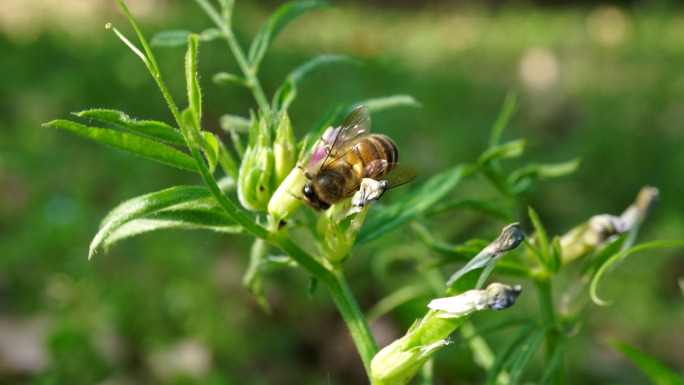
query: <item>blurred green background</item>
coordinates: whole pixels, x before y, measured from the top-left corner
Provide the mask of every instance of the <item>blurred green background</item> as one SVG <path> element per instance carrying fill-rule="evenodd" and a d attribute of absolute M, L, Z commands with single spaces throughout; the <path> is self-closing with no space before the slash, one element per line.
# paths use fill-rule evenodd
<path fill-rule="evenodd" d="M 363 368 L 345 327 L 324 289 L 307 298 L 308 277 L 299 270 L 276 272 L 266 281 L 266 291 L 275 313 L 267 317 L 240 282 L 247 263 L 248 237 L 177 230 L 148 234 L 123 242 L 87 261 L 87 248 L 102 216 L 123 200 L 179 184 L 201 184 L 200 177 L 96 144 L 40 124 L 95 106 L 123 110 L 133 117 L 172 122 L 172 117 L 142 62 L 104 24 L 110 21 L 134 41 L 134 33 L 113 0 L 2 0 L 0 8 L 0 384 L 353 384 L 366 382 Z M 487 5 L 445 2 L 407 3 L 338 2 L 336 8 L 308 13 L 289 26 L 268 51 L 259 75 L 267 94 L 272 94 L 287 73 L 303 61 L 320 53 L 344 53 L 363 59 L 362 67 L 336 67 L 323 70 L 302 84 L 290 114 L 297 134 L 301 135 L 333 105 L 393 94 L 411 94 L 423 104 L 421 109 L 397 109 L 373 115 L 373 131 L 391 135 L 401 149 L 403 161 L 422 168 L 416 184 L 456 163 L 473 162 L 486 147 L 489 131 L 509 90 L 518 94 L 518 110 L 504 136 L 504 141 L 525 137 L 530 145 L 524 157 L 504 164 L 512 169 L 530 162 L 551 163 L 582 157 L 582 167 L 569 177 L 544 181 L 518 200 L 519 218 L 530 232 L 525 207 L 532 204 L 551 234 L 561 234 L 594 214 L 623 212 L 644 184 L 661 188 L 661 203 L 642 228 L 640 241 L 684 238 L 684 10 L 674 2 L 627 3 L 617 6 L 491 2 Z M 571 340 L 566 361 L 569 384 L 642 383 L 647 381 L 630 362 L 601 343 L 607 337 L 637 345 L 680 373 L 684 372 L 684 298 L 676 280 L 684 276 L 684 250 L 661 249 L 634 255 L 618 266 L 601 288 L 601 296 L 615 301 L 609 308 L 590 306 L 577 335 Z M 225 44 L 215 41 L 200 46 L 200 69 L 205 105 L 204 126 L 230 141 L 229 135 L 220 132 L 218 117 L 226 112 L 246 116 L 255 105 L 247 90 L 211 83 L 213 73 L 239 71 Z M 396 239 L 414 239 L 409 229 L 403 229 L 359 249 L 347 269 L 350 286 L 364 310 L 404 283 L 374 275 L 372 262 Z M 128 4 L 147 37 L 167 28 L 200 31 L 209 27 L 209 21 L 192 1 L 136 0 Z M 437 354 L 436 384 L 478 384 L 485 376 L 457 335 L 454 344 Z M 450 243 L 495 235 L 503 223 L 463 211 L 434 229 Z M 371 325 L 381 346 L 399 337 L 424 310 L 428 297 L 402 307 Z M 244 47 L 279 2 L 236 1 L 235 27 Z M 183 48 L 154 49 L 169 86 L 179 105 L 184 105 Z M 538 311 L 532 287 L 516 306 L 502 313 L 484 312 L 473 317 L 475 324 Z M 495 197 L 481 180 L 463 182 L 450 197 Z M 495 350 L 509 330 L 486 337 Z M 410 267 L 403 267 L 403 277 L 411 277 Z M 403 194 L 398 188 L 387 200 Z M 543 367 L 540 358 L 532 372 Z"/>

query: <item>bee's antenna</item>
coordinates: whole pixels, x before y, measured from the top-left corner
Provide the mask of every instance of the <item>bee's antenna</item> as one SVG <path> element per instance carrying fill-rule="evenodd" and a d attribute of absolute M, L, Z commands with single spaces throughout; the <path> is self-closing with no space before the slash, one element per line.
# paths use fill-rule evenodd
<path fill-rule="evenodd" d="M 285 191 L 289 194 L 296 199 L 301 200 L 302 200 L 302 197 L 301 196 L 297 196 L 290 192 L 291 191 Z"/>

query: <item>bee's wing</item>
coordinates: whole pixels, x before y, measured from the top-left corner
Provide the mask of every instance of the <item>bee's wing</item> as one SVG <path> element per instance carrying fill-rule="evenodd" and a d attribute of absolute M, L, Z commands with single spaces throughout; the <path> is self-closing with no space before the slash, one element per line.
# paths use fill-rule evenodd
<path fill-rule="evenodd" d="M 402 185 L 411 181 L 418 175 L 418 168 L 415 166 L 407 164 L 397 163 L 390 164 L 385 160 L 375 160 L 366 165 L 364 169 L 364 177 L 365 177 L 377 180 L 385 180 L 388 184 L 387 189 Z M 394 168 L 386 175 L 380 176 L 388 166 Z"/>
<path fill-rule="evenodd" d="M 362 105 L 352 111 L 343 124 L 330 149 L 321 167 L 324 168 L 333 163 L 349 151 L 349 145 L 361 138 L 370 134 L 371 121 L 369 107 Z"/>

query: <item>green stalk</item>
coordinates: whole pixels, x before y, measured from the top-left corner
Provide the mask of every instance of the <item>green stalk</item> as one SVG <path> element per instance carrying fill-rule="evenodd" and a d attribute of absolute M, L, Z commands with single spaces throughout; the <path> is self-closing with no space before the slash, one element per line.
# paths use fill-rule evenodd
<path fill-rule="evenodd" d="M 227 15 L 225 21 L 212 5 L 206 0 L 195 0 L 221 31 L 227 42 L 237 62 L 240 67 L 258 105 L 268 120 L 271 115 L 270 105 L 265 95 L 253 68 L 249 64 L 242 49 L 239 45 L 230 25 L 230 12 L 223 12 Z"/>
<path fill-rule="evenodd" d="M 378 351 L 377 346 L 364 317 L 347 284 L 341 270 L 332 271 L 328 269 L 318 260 L 300 248 L 286 234 L 284 230 L 273 234 L 268 240 L 280 248 L 328 289 L 350 332 L 362 360 L 367 373 L 370 379 L 370 362 Z"/>
<path fill-rule="evenodd" d="M 551 281 L 547 278 L 535 280 L 535 285 L 538 293 L 542 320 L 544 324 L 550 326 L 545 334 L 546 354 L 546 359 L 547 363 L 552 360 L 560 339 L 559 331 L 557 326 L 553 301 L 552 294 Z M 564 380 L 563 371 L 564 373 L 562 362 L 555 373 L 552 384 L 563 384 Z"/>

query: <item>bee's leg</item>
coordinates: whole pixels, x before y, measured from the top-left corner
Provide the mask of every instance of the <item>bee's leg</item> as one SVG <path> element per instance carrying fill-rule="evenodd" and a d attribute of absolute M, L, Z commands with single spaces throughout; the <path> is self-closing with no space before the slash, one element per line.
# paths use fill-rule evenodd
<path fill-rule="evenodd" d="M 319 136 L 319 140 L 323 142 L 326 155 L 329 155 L 331 151 L 332 147 L 332 146 L 328 141 L 323 138 L 323 136 Z"/>

